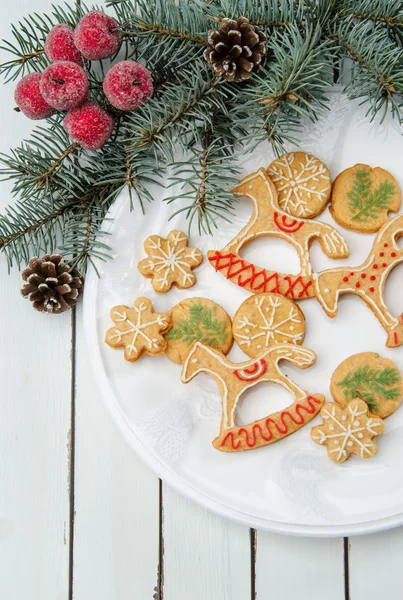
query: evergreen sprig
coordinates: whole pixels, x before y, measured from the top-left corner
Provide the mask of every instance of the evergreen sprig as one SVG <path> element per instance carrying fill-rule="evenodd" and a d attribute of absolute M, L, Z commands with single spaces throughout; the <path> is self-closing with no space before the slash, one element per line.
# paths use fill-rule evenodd
<path fill-rule="evenodd" d="M 344 396 L 346 401 L 358 398 L 365 400 L 370 408 L 377 410 L 379 409 L 379 399 L 388 400 L 396 400 L 401 393 L 398 387 L 390 387 L 402 380 L 398 370 L 394 368 L 374 369 L 367 366 L 360 366 L 353 372 L 346 375 L 342 381 L 336 384 L 343 389 Z"/>
<path fill-rule="evenodd" d="M 371 190 L 371 182 L 369 170 L 363 167 L 357 169 L 354 173 L 352 189 L 348 191 L 346 195 L 349 201 L 348 204 L 350 208 L 351 218 L 353 220 L 361 221 L 378 217 L 380 212 L 389 209 L 392 198 L 395 191 L 395 186 L 391 181 L 387 180 L 382 181 L 376 189 Z"/>
<path fill-rule="evenodd" d="M 117 115 L 115 132 L 107 145 L 95 154 L 83 150 L 67 138 L 62 126 L 62 115 L 44 120 L 28 139 L 2 157 L 1 176 L 12 180 L 15 203 L 0 216 L 0 250 L 6 254 L 9 264 L 23 265 L 32 254 L 63 250 L 68 260 L 78 262 L 82 268 L 95 257 L 104 259 L 111 253 L 103 241 L 102 221 L 115 197 L 126 189 L 133 210 L 143 210 L 152 198 L 150 184 L 167 182 L 166 169 L 172 165 L 171 194 L 167 199 L 177 212 L 184 211 L 191 225 L 195 223 L 199 230 L 211 231 L 220 218 L 230 218 L 234 200 L 229 192 L 238 173 L 236 156 L 267 139 L 278 155 L 289 142 L 295 143 L 302 118 L 316 119 L 327 102 L 326 93 L 337 73 L 337 67 L 343 60 L 354 69 L 345 89 L 348 96 L 368 103 L 370 117 L 383 116 L 389 111 L 402 123 L 403 73 L 403 10 L 400 0 L 213 0 L 110 0 L 100 7 L 74 3 L 51 7 L 48 15 L 29 15 L 12 27 L 10 41 L 3 41 L 1 49 L 10 56 L 0 68 L 5 81 L 16 80 L 30 72 L 41 71 L 49 64 L 43 49 L 46 36 L 55 23 L 67 23 L 74 28 L 82 16 L 92 9 L 108 9 L 117 19 L 123 35 L 123 46 L 118 59 L 130 57 L 144 62 L 153 73 L 154 97 L 134 112 Z M 263 29 L 267 36 L 267 60 L 265 68 L 243 84 L 231 84 L 213 76 L 202 55 L 207 43 L 209 30 L 218 26 L 222 18 L 244 16 Z M 108 108 L 101 89 L 106 66 L 96 61 L 86 63 L 92 97 Z M 380 189 L 373 196 L 369 214 L 387 200 L 388 189 Z"/>
<path fill-rule="evenodd" d="M 188 346 L 194 342 L 198 341 L 204 344 L 214 347 L 225 343 L 227 336 L 226 327 L 226 323 L 217 319 L 215 306 L 211 309 L 203 305 L 198 301 L 190 304 L 188 322 L 181 318 L 177 321 L 176 326 L 171 328 L 166 335 L 166 340 L 173 340 L 182 341 Z"/>

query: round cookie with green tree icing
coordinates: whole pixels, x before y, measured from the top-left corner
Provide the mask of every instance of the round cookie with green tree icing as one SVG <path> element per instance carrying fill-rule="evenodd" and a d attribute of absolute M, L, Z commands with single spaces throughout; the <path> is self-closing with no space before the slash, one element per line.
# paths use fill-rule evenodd
<path fill-rule="evenodd" d="M 339 365 L 333 374 L 331 381 L 330 390 L 335 402 L 345 405 L 350 401 L 357 398 L 366 402 L 371 413 L 381 418 L 385 418 L 391 415 L 401 404 L 403 400 L 403 382 L 401 373 L 393 361 L 387 358 L 380 357 L 376 352 L 366 352 L 350 356 Z"/>
<path fill-rule="evenodd" d="M 349 229 L 364 233 L 376 233 L 387 220 L 389 211 L 395 213 L 399 211 L 401 204 L 401 194 L 399 186 L 395 178 L 387 171 L 379 167 L 372 168 L 364 164 L 357 164 L 345 170 L 337 176 L 333 184 L 332 190 L 330 212 L 337 223 Z"/>
<path fill-rule="evenodd" d="M 184 363 L 194 344 L 198 342 L 222 352 L 225 356 L 230 350 L 233 342 L 232 331 L 232 323 L 230 317 L 222 307 L 210 299 L 194 297 L 182 301 L 175 305 L 168 313 L 172 325 L 165 335 L 167 344 L 166 353 L 169 359 L 179 364 Z"/>

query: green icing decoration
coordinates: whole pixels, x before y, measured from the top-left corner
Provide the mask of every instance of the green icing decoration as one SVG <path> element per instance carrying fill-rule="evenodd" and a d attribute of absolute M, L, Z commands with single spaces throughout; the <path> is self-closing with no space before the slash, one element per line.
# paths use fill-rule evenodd
<path fill-rule="evenodd" d="M 344 389 L 343 390 L 346 402 L 355 398 L 363 399 L 371 409 L 379 410 L 378 397 L 387 400 L 397 400 L 399 396 L 400 392 L 399 388 L 391 387 L 394 384 L 401 381 L 401 377 L 399 372 L 396 368 L 372 369 L 367 366 L 360 366 L 352 373 L 348 373 L 341 382 L 336 384 Z"/>
<path fill-rule="evenodd" d="M 226 323 L 222 321 L 218 321 L 216 317 L 216 305 L 211 310 L 206 306 L 202 306 L 200 301 L 190 304 L 189 311 L 189 320 L 186 321 L 182 319 L 178 320 L 176 326 L 170 329 L 166 336 L 166 340 L 182 340 L 187 346 L 196 341 L 215 348 L 219 344 L 224 344 L 228 335 L 226 331 Z"/>
<path fill-rule="evenodd" d="M 361 221 L 379 217 L 380 212 L 389 208 L 391 203 L 391 199 L 395 191 L 395 187 L 393 183 L 387 180 L 381 182 L 378 188 L 371 191 L 370 171 L 364 168 L 358 168 L 354 174 L 353 185 L 350 191 L 346 195 L 349 200 L 348 204 L 350 208 L 351 218 L 353 220 Z"/>

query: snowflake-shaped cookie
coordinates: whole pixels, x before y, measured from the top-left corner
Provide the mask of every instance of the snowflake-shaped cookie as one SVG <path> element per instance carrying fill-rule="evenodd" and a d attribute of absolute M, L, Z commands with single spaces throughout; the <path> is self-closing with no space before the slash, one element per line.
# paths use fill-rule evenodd
<path fill-rule="evenodd" d="M 253 358 L 257 357 L 271 345 L 288 342 L 295 344 L 301 344 L 304 338 L 305 330 L 305 318 L 300 308 L 291 300 L 279 294 L 271 293 L 253 295 L 246 299 L 237 310 L 233 320 L 233 335 L 240 348 L 249 356 Z"/>
<path fill-rule="evenodd" d="M 370 458 L 375 455 L 377 449 L 374 437 L 381 435 L 384 431 L 385 425 L 382 419 L 371 414 L 365 401 L 358 399 L 353 399 L 345 407 L 334 403 L 326 403 L 320 411 L 323 421 L 323 425 L 313 427 L 311 431 L 311 438 L 320 445 L 326 445 L 329 457 L 336 462 L 344 462 L 352 453 L 364 459 Z"/>
<path fill-rule="evenodd" d="M 143 275 L 152 279 L 152 284 L 155 291 L 161 293 L 169 291 L 174 284 L 181 289 L 189 288 L 195 284 L 196 278 L 191 270 L 202 263 L 202 252 L 197 248 L 190 248 L 187 246 L 188 242 L 188 238 L 183 232 L 176 230 L 172 230 L 168 235 L 166 239 L 156 235 L 149 236 L 144 243 L 144 248 L 149 258 L 141 260 L 138 265 L 138 269 Z"/>
<path fill-rule="evenodd" d="M 137 361 L 145 353 L 152 355 L 160 355 L 164 353 L 167 344 L 164 338 L 161 334 L 167 330 L 170 324 L 170 320 L 167 314 L 161 313 L 154 313 L 152 303 L 148 298 L 140 297 L 135 300 L 133 307 L 129 307 L 122 305 L 115 306 L 111 309 L 110 314 L 112 320 L 115 324 L 115 326 L 107 330 L 105 340 L 108 345 L 114 348 L 121 347 L 125 347 L 124 356 L 126 360 L 133 362 Z"/>
<path fill-rule="evenodd" d="M 300 152 L 286 154 L 273 161 L 266 170 L 277 191 L 279 204 L 282 209 L 295 217 L 312 218 L 320 214 L 323 210 L 330 197 L 331 189 L 331 180 L 329 171 L 325 164 L 312 155 Z"/>

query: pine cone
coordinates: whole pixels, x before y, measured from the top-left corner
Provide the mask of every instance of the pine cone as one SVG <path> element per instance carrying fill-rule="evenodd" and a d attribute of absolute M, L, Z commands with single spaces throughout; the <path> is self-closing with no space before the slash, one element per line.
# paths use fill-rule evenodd
<path fill-rule="evenodd" d="M 66 264 L 62 256 L 55 254 L 51 255 L 47 254 L 40 258 L 34 257 L 29 262 L 29 266 L 23 271 L 22 276 L 23 280 L 27 282 L 23 287 L 21 291 L 22 295 L 30 300 L 36 310 L 57 314 L 64 312 L 75 305 L 82 290 L 83 283 L 81 275 L 77 269 L 71 269 L 70 265 Z"/>
<path fill-rule="evenodd" d="M 235 20 L 224 18 L 216 29 L 210 31 L 208 37 L 209 46 L 204 53 L 204 58 L 209 62 L 214 73 L 231 82 L 239 82 L 247 79 L 257 72 L 264 63 L 266 51 L 266 35 L 256 26 L 252 24 L 244 17 L 240 17 Z"/>

